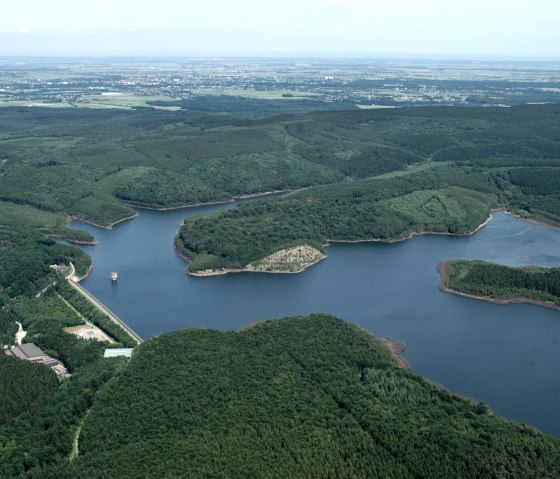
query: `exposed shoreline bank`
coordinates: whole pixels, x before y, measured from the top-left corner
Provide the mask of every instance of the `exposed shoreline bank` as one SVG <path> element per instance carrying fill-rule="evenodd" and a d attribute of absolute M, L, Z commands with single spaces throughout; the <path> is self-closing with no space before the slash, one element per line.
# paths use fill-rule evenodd
<path fill-rule="evenodd" d="M 70 263 L 70 267 L 71 269 L 70 273 L 65 276 L 67 280 L 72 282 L 75 284 L 79 283 L 79 282 L 88 277 L 92 269 L 94 264 L 93 260 L 92 260 L 86 271 L 83 275 L 80 276 L 76 275 L 76 271 L 74 266 L 73 263 Z"/>
<path fill-rule="evenodd" d="M 389 337 L 381 337 L 377 336 L 371 331 L 362 327 L 357 324 L 351 323 L 353 326 L 362 332 L 372 337 L 376 340 L 382 343 L 387 350 L 400 368 L 411 370 L 412 369 L 408 361 L 405 359 L 403 354 L 406 348 L 406 342 Z"/>
<path fill-rule="evenodd" d="M 84 275 L 80 276 L 76 276 L 76 277 L 78 281 L 79 282 L 87 278 L 91 272 L 93 268 L 94 264 L 94 261 L 92 260 Z"/>
<path fill-rule="evenodd" d="M 295 247 L 281 250 L 256 262 L 252 262 L 244 268 L 233 268 L 211 269 L 193 272 L 187 271 L 189 275 L 200 277 L 222 275 L 234 272 L 239 273 L 259 273 L 282 274 L 294 274 L 302 272 L 326 258 L 326 254 L 307 245 L 302 245 Z M 282 256 L 282 254 L 286 255 L 285 261 L 279 260 L 279 264 L 298 264 L 292 269 L 283 269 L 265 266 L 267 261 L 274 261 L 274 256 Z M 300 261 L 289 260 L 288 258 L 295 250 L 307 252 L 310 256 L 307 260 L 300 258 Z"/>
<path fill-rule="evenodd" d="M 292 271 L 280 270 L 270 270 L 264 271 L 253 269 L 225 269 L 227 268 L 216 270 L 205 270 L 197 272 L 191 272 L 187 270 L 187 274 L 191 276 L 200 277 L 216 276 L 225 275 L 231 273 L 252 273 L 275 274 L 298 274 L 303 272 L 310 267 L 318 263 L 327 257 L 326 255 L 321 258 L 316 260 L 309 264 L 301 268 Z M 192 261 L 183 255 L 178 255 L 187 261 Z"/>
<path fill-rule="evenodd" d="M 385 346 L 400 367 L 404 369 L 412 369 L 410 365 L 406 359 L 403 355 L 406 348 L 406 342 L 402 341 L 389 337 L 384 338 L 378 338 Z"/>
<path fill-rule="evenodd" d="M 440 275 L 440 280 L 439 287 L 442 291 L 460 296 L 489 302 L 502 305 L 511 304 L 525 303 L 547 308 L 553 310 L 560 311 L 560 305 L 552 302 L 530 298 L 530 297 L 516 295 L 503 297 L 481 296 L 467 293 L 451 288 L 447 283 L 448 275 L 449 277 L 448 265 L 450 261 L 440 261 L 437 265 L 437 269 Z"/>
<path fill-rule="evenodd" d="M 538 225 L 545 226 L 550 228 L 556 231 L 560 231 L 560 224 L 552 220 L 546 219 L 538 219 L 531 217 L 525 217 L 518 214 L 512 211 L 505 209 L 501 209 L 499 210 L 522 220 L 528 223 Z"/>

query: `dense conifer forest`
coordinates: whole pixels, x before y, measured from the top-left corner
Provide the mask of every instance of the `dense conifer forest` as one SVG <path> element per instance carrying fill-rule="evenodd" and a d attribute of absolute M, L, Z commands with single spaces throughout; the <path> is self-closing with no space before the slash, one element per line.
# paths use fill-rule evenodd
<path fill-rule="evenodd" d="M 42 366 L 0 354 L 0 396 L 2 400 L 0 404 L 0 424 L 8 424 L 15 418 L 25 413 L 33 414 L 47 398 L 49 393 L 58 388 L 58 382 L 54 372 Z"/>

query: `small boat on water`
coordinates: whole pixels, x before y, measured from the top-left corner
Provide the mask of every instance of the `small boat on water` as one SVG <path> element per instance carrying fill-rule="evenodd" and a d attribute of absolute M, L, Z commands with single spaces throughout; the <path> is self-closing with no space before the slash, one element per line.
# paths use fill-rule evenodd
<path fill-rule="evenodd" d="M 118 278 L 118 276 L 117 272 L 112 272 L 111 275 L 111 280 L 114 282 L 116 282 Z"/>

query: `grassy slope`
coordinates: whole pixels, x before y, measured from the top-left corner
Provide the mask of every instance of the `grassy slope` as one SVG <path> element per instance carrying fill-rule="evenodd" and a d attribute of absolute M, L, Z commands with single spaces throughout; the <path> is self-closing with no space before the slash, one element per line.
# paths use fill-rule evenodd
<path fill-rule="evenodd" d="M 537 434 L 522 425 L 489 415 L 484 405 L 474 405 L 433 386 L 407 370 L 399 369 L 384 347 L 367 333 L 330 316 L 316 315 L 267 322 L 237 333 L 202 330 L 187 330 L 160 336 L 141 345 L 126 371 L 103 391 L 85 422 L 80 439 L 80 456 L 67 473 L 67 477 L 99 478 L 120 477 L 327 477 L 462 478 L 509 477 L 515 478 L 552 477 L 560 474 L 560 442 Z"/>

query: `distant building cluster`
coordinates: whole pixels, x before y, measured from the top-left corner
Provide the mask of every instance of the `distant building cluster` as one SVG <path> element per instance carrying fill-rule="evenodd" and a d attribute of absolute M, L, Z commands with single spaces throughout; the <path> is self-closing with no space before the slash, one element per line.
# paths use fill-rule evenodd
<path fill-rule="evenodd" d="M 15 346 L 6 351 L 7 355 L 16 357 L 20 359 L 43 365 L 43 366 L 51 368 L 59 377 L 66 376 L 68 372 L 64 365 L 59 361 L 49 356 L 40 349 L 39 347 L 32 343 L 27 343 Z"/>
<path fill-rule="evenodd" d="M 249 97 L 258 98 L 261 93 L 278 92 L 281 98 L 303 97 L 308 102 L 347 102 L 365 106 L 444 105 L 507 105 L 534 102 L 558 102 L 560 94 L 557 63 L 548 62 L 520 67 L 519 62 L 501 63 L 491 66 L 486 62 L 426 60 L 395 60 L 355 59 L 344 61 L 315 58 L 302 63 L 299 59 L 287 59 L 283 62 L 250 59 L 165 61 L 165 65 L 153 60 L 126 63 L 103 60 L 97 63 L 78 61 L 59 64 L 52 68 L 58 78 L 42 77 L 46 67 L 40 62 L 4 63 L 0 77 L 0 103 L 25 104 L 29 106 L 45 105 L 82 106 L 94 105 L 112 107 L 111 98 L 122 96 L 126 108 L 144 103 L 129 102 L 131 97 L 145 98 L 144 107 L 150 107 L 152 101 L 189 100 L 201 95 L 252 93 Z"/>

